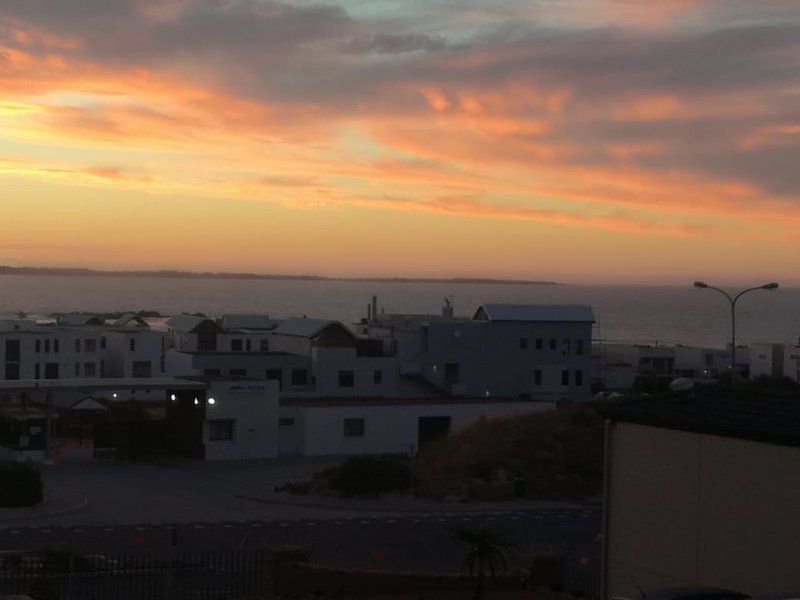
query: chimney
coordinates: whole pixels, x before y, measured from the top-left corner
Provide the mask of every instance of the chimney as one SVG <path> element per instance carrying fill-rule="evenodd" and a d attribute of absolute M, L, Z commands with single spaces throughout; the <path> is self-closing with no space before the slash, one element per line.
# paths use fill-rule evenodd
<path fill-rule="evenodd" d="M 372 319 L 377 319 L 378 317 L 377 302 L 377 296 L 373 294 L 372 299 Z"/>

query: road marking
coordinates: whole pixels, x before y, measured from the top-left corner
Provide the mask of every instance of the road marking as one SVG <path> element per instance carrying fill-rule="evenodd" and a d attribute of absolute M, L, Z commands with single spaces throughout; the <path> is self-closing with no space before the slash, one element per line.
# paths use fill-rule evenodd
<path fill-rule="evenodd" d="M 393 524 L 397 522 L 393 519 L 389 519 L 388 518 L 387 523 Z"/>
<path fill-rule="evenodd" d="M 233 528 L 233 525 L 229 524 L 227 524 L 223 526 L 225 527 L 223 528 Z"/>
<path fill-rule="evenodd" d="M 412 521 L 416 523 L 422 522 L 421 521 L 421 519 L 417 518 L 412 519 Z"/>

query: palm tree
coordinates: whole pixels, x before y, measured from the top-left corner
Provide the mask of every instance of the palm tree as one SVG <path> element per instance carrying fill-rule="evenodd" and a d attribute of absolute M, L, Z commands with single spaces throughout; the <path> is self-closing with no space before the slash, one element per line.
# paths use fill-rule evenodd
<path fill-rule="evenodd" d="M 505 570 L 507 566 L 505 552 L 509 545 L 501 533 L 493 530 L 482 528 L 476 530 L 457 528 L 452 531 L 456 540 L 463 543 L 469 547 L 465 560 L 465 564 L 471 576 L 478 577 L 474 596 L 474 600 L 480 600 L 483 594 L 485 577 L 487 570 L 493 578 L 500 567 Z"/>

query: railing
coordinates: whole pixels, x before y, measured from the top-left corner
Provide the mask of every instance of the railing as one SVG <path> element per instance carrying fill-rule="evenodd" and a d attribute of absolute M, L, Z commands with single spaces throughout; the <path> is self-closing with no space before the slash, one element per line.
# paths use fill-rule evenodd
<path fill-rule="evenodd" d="M 171 555 L 137 554 L 125 555 L 78 555 L 65 552 L 48 552 L 32 554 L 0 554 L 0 595 L 26 594 L 34 598 L 57 598 L 67 600 L 140 600 L 157 599 L 172 600 L 209 598 L 220 599 L 253 600 L 274 597 L 271 563 L 272 554 L 264 550 L 242 551 L 184 552 Z"/>

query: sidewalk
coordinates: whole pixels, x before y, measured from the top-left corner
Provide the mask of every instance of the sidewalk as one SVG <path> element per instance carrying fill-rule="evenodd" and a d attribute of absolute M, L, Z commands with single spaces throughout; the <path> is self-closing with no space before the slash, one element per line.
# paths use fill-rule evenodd
<path fill-rule="evenodd" d="M 378 499 L 344 498 L 333 496 L 313 496 L 276 492 L 246 492 L 233 494 L 236 498 L 268 504 L 289 505 L 298 507 L 343 510 L 372 513 L 407 513 L 416 514 L 445 513 L 499 513 L 544 510 L 569 510 L 594 508 L 587 505 L 569 502 L 521 500 L 498 502 L 447 502 L 388 495 Z"/>
<path fill-rule="evenodd" d="M 12 521 L 21 521 L 38 518 L 65 514 L 77 511 L 85 507 L 88 503 L 88 499 L 78 494 L 68 493 L 56 493 L 47 495 L 43 501 L 35 506 L 14 508 L 0 507 L 0 524 Z"/>

